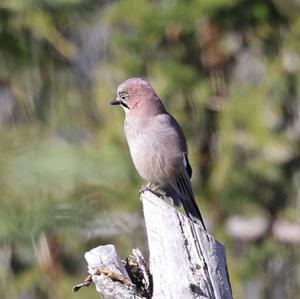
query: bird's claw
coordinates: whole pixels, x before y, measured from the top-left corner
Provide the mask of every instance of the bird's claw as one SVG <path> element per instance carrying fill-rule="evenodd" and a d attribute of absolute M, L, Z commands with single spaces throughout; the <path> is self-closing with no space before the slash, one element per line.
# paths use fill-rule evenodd
<path fill-rule="evenodd" d="M 147 191 L 147 190 L 151 191 L 151 188 L 150 190 L 152 183 L 147 183 L 146 185 L 142 185 L 140 189 L 139 190 L 139 195 L 140 195 Z"/>
<path fill-rule="evenodd" d="M 160 186 L 152 183 L 147 183 L 146 185 L 142 185 L 139 191 L 139 193 L 140 195 L 145 192 L 148 191 L 152 192 L 155 195 L 163 199 L 164 200 L 169 199 L 169 198 L 166 192 L 162 190 Z"/>

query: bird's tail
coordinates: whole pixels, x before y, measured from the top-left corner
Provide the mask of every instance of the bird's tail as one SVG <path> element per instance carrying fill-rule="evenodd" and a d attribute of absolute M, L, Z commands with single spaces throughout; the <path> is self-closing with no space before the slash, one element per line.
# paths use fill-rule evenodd
<path fill-rule="evenodd" d="M 195 200 L 191 184 L 190 179 L 186 171 L 184 170 L 176 177 L 176 181 L 174 183 L 170 184 L 165 188 L 167 193 L 171 196 L 174 201 L 174 204 L 178 206 L 178 205 L 182 204 L 183 207 L 188 217 L 194 222 L 201 226 L 206 230 L 206 228 L 202 216 L 198 207 Z"/>

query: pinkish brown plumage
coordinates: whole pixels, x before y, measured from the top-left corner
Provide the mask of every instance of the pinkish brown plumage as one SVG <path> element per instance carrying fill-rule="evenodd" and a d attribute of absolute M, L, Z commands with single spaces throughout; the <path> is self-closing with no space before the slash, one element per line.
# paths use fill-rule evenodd
<path fill-rule="evenodd" d="M 138 78 L 132 78 L 125 81 L 118 87 L 117 94 L 126 93 L 128 96 L 126 100 L 126 104 L 128 105 L 129 109 L 128 113 L 141 116 L 148 116 L 155 115 L 166 112 L 164 106 L 157 95 L 153 89 L 146 80 Z"/>
<path fill-rule="evenodd" d="M 182 203 L 187 215 L 195 222 L 201 225 L 205 228 L 200 212 L 195 201 L 190 182 L 191 170 L 187 156 L 187 147 L 185 138 L 181 129 L 177 122 L 166 110 L 163 104 L 151 86 L 146 80 L 139 78 L 132 78 L 123 82 L 118 88 L 117 92 L 118 96 L 116 100 L 112 101 L 113 105 L 120 104 L 124 110 L 126 114 L 124 126 L 125 135 L 128 143 L 132 159 L 137 170 L 141 177 L 146 181 L 157 185 L 169 195 L 177 205 Z"/>

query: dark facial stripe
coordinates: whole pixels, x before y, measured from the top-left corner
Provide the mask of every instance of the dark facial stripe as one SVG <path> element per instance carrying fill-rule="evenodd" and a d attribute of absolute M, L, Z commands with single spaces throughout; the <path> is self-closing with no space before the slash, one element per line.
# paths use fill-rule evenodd
<path fill-rule="evenodd" d="M 119 103 L 124 107 L 130 110 L 130 109 L 126 103 L 122 101 Z"/>

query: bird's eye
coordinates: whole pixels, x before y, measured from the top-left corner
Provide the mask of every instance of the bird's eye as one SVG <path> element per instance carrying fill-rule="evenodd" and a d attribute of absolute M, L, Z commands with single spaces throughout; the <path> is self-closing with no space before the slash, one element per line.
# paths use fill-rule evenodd
<path fill-rule="evenodd" d="M 127 94 L 125 93 L 124 93 L 120 94 L 120 96 L 121 100 L 125 101 L 127 97 Z"/>

